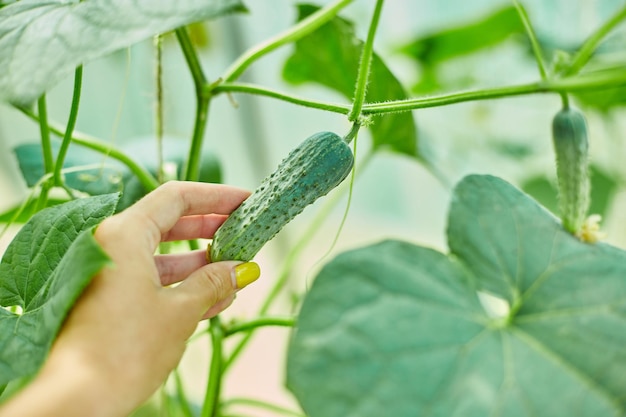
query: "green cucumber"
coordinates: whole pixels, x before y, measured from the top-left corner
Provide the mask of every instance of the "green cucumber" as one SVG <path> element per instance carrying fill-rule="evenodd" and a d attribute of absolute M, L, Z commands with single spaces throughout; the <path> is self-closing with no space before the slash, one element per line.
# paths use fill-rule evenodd
<path fill-rule="evenodd" d="M 559 209 L 563 227 L 574 235 L 579 233 L 586 217 L 590 201 L 590 187 L 588 167 L 588 149 L 587 124 L 584 116 L 580 111 L 567 107 L 559 111 L 553 119 L 552 129 L 554 146 L 556 157 L 557 173 L 559 193 Z"/>
<path fill-rule="evenodd" d="M 339 136 L 330 132 L 320 132 L 308 138 L 292 151 L 279 165 L 275 172 L 263 180 L 261 184 L 228 218 L 216 232 L 209 248 L 208 258 L 213 262 L 227 260 L 249 261 L 255 256 L 265 243 L 272 239 L 282 228 L 309 205 L 332 190 L 346 178 L 354 163 L 352 151 L 346 142 Z"/>

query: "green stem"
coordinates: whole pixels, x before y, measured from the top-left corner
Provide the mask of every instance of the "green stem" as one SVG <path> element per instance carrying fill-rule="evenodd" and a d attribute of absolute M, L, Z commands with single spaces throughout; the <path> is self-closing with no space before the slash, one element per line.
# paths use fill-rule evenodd
<path fill-rule="evenodd" d="M 175 31 L 179 44 L 189 68 L 196 88 L 205 84 L 207 81 L 201 65 L 186 28 L 182 27 Z"/>
<path fill-rule="evenodd" d="M 164 182 L 163 169 L 163 127 L 164 123 L 163 118 L 163 79 L 162 56 L 162 36 L 157 34 L 154 38 L 155 56 L 155 88 L 156 92 L 155 113 L 155 131 L 157 146 L 157 178 L 160 184 Z"/>
<path fill-rule="evenodd" d="M 191 408 L 184 389 L 183 382 L 178 369 L 175 369 L 173 372 L 174 379 L 177 398 L 181 409 L 183 413 L 186 417 L 194 417 L 194 414 Z"/>
<path fill-rule="evenodd" d="M 435 107 L 465 102 L 503 98 L 542 93 L 558 93 L 623 86 L 626 82 L 626 72 L 619 68 L 572 77 L 543 81 L 526 84 L 452 93 L 421 98 L 416 98 L 378 103 L 363 104 L 362 114 L 371 115 L 410 111 L 417 109 Z M 213 92 L 239 92 L 259 95 L 277 99 L 311 108 L 334 112 L 340 114 L 347 114 L 351 111 L 349 106 L 327 103 L 305 99 L 251 84 L 235 83 L 224 83 L 215 88 Z"/>
<path fill-rule="evenodd" d="M 547 71 L 543 59 L 543 54 L 537 38 L 526 11 L 522 4 L 517 0 L 512 0 L 517 10 L 519 16 L 525 28 L 528 37 L 531 43 L 532 48 L 538 67 L 542 81 L 547 79 Z"/>
<path fill-rule="evenodd" d="M 347 105 L 335 104 L 307 99 L 288 94 L 264 87 L 253 84 L 245 83 L 222 83 L 213 89 L 214 94 L 229 92 L 244 93 L 269 97 L 278 99 L 286 102 L 311 108 L 343 114 L 348 114 L 351 107 Z"/>
<path fill-rule="evenodd" d="M 192 137 L 183 177 L 186 181 L 195 181 L 199 180 L 203 140 L 207 122 L 209 106 L 212 95 L 211 90 L 206 88 L 207 81 L 201 66 L 199 59 L 187 32 L 185 28 L 180 28 L 176 30 L 176 34 L 190 71 L 194 82 L 196 97 L 196 112 Z"/>
<path fill-rule="evenodd" d="M 278 274 L 278 276 L 259 310 L 256 316 L 265 316 L 280 293 L 285 287 L 294 266 L 300 255 L 310 242 L 334 208 L 344 196 L 344 192 L 337 192 L 332 195 L 320 209 L 310 223 L 307 229 L 300 235 L 301 237 L 295 244 L 292 249 L 287 255 Z M 228 358 L 225 362 L 223 368 L 224 373 L 230 367 L 241 353 L 251 338 L 253 333 L 251 328 L 243 337 L 235 347 Z M 362 172 L 372 158 L 375 152 L 372 149 L 360 163 L 361 168 L 357 173 Z"/>
<path fill-rule="evenodd" d="M 50 132 L 50 128 L 48 123 L 47 112 L 46 96 L 42 95 L 38 101 L 38 113 L 39 117 L 37 119 L 39 123 L 43 157 L 44 169 L 45 173 L 54 173 L 54 159 L 51 145 Z"/>
<path fill-rule="evenodd" d="M 236 333 L 248 331 L 261 327 L 270 326 L 276 326 L 291 327 L 295 326 L 296 321 L 294 317 L 261 317 L 242 323 L 235 323 L 229 326 L 224 329 L 224 337 L 228 337 Z"/>
<path fill-rule="evenodd" d="M 566 73 L 566 75 L 572 75 L 578 73 L 582 67 L 586 64 L 599 44 L 610 31 L 626 18 L 626 5 L 619 10 L 587 39 L 575 55 L 569 68 Z"/>
<path fill-rule="evenodd" d="M 146 170 L 135 162 L 127 155 L 108 144 L 84 134 L 74 132 L 71 138 L 72 142 L 84 147 L 91 149 L 117 160 L 127 166 L 130 171 L 136 176 L 147 191 L 151 191 L 157 188 L 159 185 L 158 181 Z M 60 137 L 64 136 L 65 131 L 54 124 L 49 124 L 50 131 Z M 30 110 L 25 108 L 19 108 L 19 110 L 34 121 L 39 121 L 39 117 Z"/>
<path fill-rule="evenodd" d="M 354 0 L 335 0 L 281 33 L 257 45 L 243 53 L 225 72 L 221 78 L 226 82 L 230 82 L 235 80 L 254 62 L 258 59 L 281 46 L 295 41 L 311 33 L 330 20 L 343 8 Z"/>
<path fill-rule="evenodd" d="M 373 46 L 375 35 L 383 5 L 383 0 L 377 0 L 365 43 L 364 43 L 360 59 L 355 90 L 354 95 L 352 108 L 348 116 L 348 120 L 352 122 L 358 121 L 361 114 L 362 107 L 365 100 L 373 53 Z"/>
<path fill-rule="evenodd" d="M 224 336 L 222 326 L 218 315 L 210 319 L 210 326 L 209 331 L 211 336 L 212 348 L 212 353 L 209 376 L 206 389 L 204 402 L 201 414 L 201 417 L 216 417 L 218 412 L 219 398 L 221 385 L 223 361 L 223 342 Z"/>
<path fill-rule="evenodd" d="M 80 101 L 82 85 L 83 66 L 81 65 L 76 68 L 75 73 L 72 100 L 67 124 L 64 133 L 62 137 L 62 141 L 55 164 L 54 175 L 54 181 L 56 186 L 62 186 L 64 182 L 62 175 L 63 164 L 66 157 L 69 146 L 72 140 L 72 136 L 76 123 Z"/>
<path fill-rule="evenodd" d="M 222 408 L 226 407 L 239 405 L 246 406 L 250 406 L 271 411 L 275 413 L 291 417 L 305 417 L 304 414 L 264 401 L 250 398 L 232 398 L 222 403 Z"/>

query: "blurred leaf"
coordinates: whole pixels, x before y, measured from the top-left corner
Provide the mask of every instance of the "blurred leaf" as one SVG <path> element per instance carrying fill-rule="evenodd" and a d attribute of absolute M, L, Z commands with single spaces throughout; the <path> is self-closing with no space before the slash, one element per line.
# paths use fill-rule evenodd
<path fill-rule="evenodd" d="M 422 63 L 430 65 L 436 65 L 446 60 L 464 55 L 470 54 L 505 41 L 512 35 L 525 33 L 524 28 L 515 8 L 511 6 L 497 11 L 479 20 L 464 24 L 416 39 L 401 47 L 401 51 Z"/>
<path fill-rule="evenodd" d="M 72 73 L 77 66 L 160 33 L 194 22 L 223 15 L 228 13 L 246 10 L 240 0 L 184 0 L 164 2 L 154 2 L 146 0 L 93 0 L 80 2 L 60 0 L 33 0 L 16 2 L 0 9 L 0 69 L 0 99 L 19 105 L 29 105 L 56 83 Z"/>
<path fill-rule="evenodd" d="M 342 18 L 336 17 L 311 34 L 295 42 L 295 52 L 287 59 L 283 71 L 283 77 L 289 82 L 295 84 L 314 82 L 330 88 L 344 95 L 348 100 L 352 101 L 363 42 L 355 37 L 354 24 Z M 419 157 L 415 124 L 412 112 L 385 115 L 375 119 L 371 129 L 375 148 L 388 147 L 395 151 L 415 157 Z M 408 98 L 400 83 L 384 63 L 378 55 L 373 56 L 369 85 L 366 102 L 379 102 Z M 318 7 L 301 3 L 298 7 L 300 21 L 315 11 Z"/>
<path fill-rule="evenodd" d="M 626 409 L 626 315 L 626 252 L 602 243 L 592 245 L 583 243 L 564 230 L 557 219 L 517 189 L 502 180 L 488 176 L 468 176 L 454 190 L 448 224 L 450 256 L 406 242 L 386 241 L 340 254 L 320 271 L 305 298 L 288 351 L 287 383 L 309 417 L 450 416 L 479 417 L 488 416 L 524 417 L 623 416 Z"/>
<path fill-rule="evenodd" d="M 8 247 L 0 263 L 0 305 L 4 307 L 20 306 L 22 313 L 16 314 L 0 307 L 0 386 L 14 379 L 34 374 L 43 362 L 51 345 L 67 314 L 77 298 L 93 277 L 109 260 L 93 237 L 91 228 L 113 213 L 119 197 L 116 193 L 101 196 L 79 199 L 41 211 L 22 227 Z"/>
<path fill-rule="evenodd" d="M 105 156 L 98 152 L 78 146 L 70 146 L 64 164 L 64 169 L 81 169 L 75 172 L 69 172 L 64 175 L 66 183 L 71 188 L 93 195 L 107 194 L 114 192 L 123 192 L 122 197 L 118 206 L 118 210 L 122 210 L 135 202 L 146 194 L 146 190 L 136 176 L 123 164 Z M 43 158 L 40 143 L 18 145 L 15 150 L 21 172 L 29 187 L 33 187 L 44 174 Z M 156 177 L 157 173 L 157 153 L 154 138 L 147 137 L 129 140 L 119 148 L 122 152 L 131 156 L 135 162 L 142 166 Z M 178 178 L 182 176 L 183 165 L 187 157 L 186 150 L 186 142 L 172 138 L 165 138 L 163 144 L 164 162 L 172 165 Z M 200 173 L 200 181 L 217 183 L 221 182 L 221 166 L 216 156 L 211 151 L 204 151 Z M 58 152 L 59 142 L 53 142 L 53 152 Z"/>
<path fill-rule="evenodd" d="M 422 71 L 421 78 L 417 85 L 413 87 L 413 91 L 426 92 L 441 89 L 438 73 L 438 65 L 448 60 L 468 55 L 505 42 L 513 35 L 525 33 L 523 24 L 520 19 L 515 8 L 511 6 L 496 11 L 478 20 L 463 24 L 428 35 L 424 37 L 420 37 L 400 47 L 400 51 L 419 62 Z"/>
<path fill-rule="evenodd" d="M 590 165 L 591 192 L 590 194 L 591 202 L 589 210 L 589 214 L 598 214 L 605 216 L 609 207 L 610 201 L 614 194 L 618 189 L 618 183 L 610 176 L 605 173 L 595 165 Z M 524 181 L 521 187 L 523 190 L 556 215 L 558 215 L 558 191 L 555 183 L 542 176 L 537 176 Z"/>
<path fill-rule="evenodd" d="M 64 164 L 64 169 L 80 169 L 74 172 L 69 172 L 64 175 L 66 183 L 71 188 L 93 195 L 104 194 L 121 191 L 122 186 L 121 182 L 124 171 L 124 167 L 120 164 L 110 160 L 105 160 L 105 156 L 93 150 L 72 145 L 68 150 Z M 42 150 L 40 143 L 26 143 L 14 148 L 19 167 L 28 187 L 34 187 L 45 173 Z M 52 151 L 57 154 L 60 146 L 59 142 L 52 142 Z"/>
<path fill-rule="evenodd" d="M 616 106 L 622 106 L 626 105 L 626 86 L 621 87 L 583 91 L 577 92 L 572 94 L 581 102 L 583 106 L 596 108 L 598 110 L 605 112 Z"/>
<path fill-rule="evenodd" d="M 0 223 L 8 223 L 13 222 L 19 224 L 24 224 L 30 219 L 35 212 L 38 203 L 36 198 L 31 200 L 22 208 L 23 203 L 22 203 L 0 214 Z M 46 207 L 52 207 L 67 202 L 68 200 L 63 200 L 52 198 L 48 198 L 46 202 Z M 23 210 L 19 212 L 21 208 Z"/>

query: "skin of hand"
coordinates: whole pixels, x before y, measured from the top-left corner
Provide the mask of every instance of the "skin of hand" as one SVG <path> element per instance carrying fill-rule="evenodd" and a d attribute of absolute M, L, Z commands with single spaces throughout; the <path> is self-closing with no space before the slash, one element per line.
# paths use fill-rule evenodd
<path fill-rule="evenodd" d="M 227 216 L 250 194 L 246 191 L 223 185 L 186 182 L 168 182 L 126 210 L 105 220 L 97 228 L 94 235 L 113 263 L 98 274 L 78 300 L 66 320 L 43 368 L 30 384 L 0 408 L 0 417 L 15 416 L 126 416 L 154 393 L 180 361 L 188 339 L 194 331 L 199 321 L 217 314 L 232 303 L 236 291 L 258 278 L 259 270 L 255 263 L 227 262 L 207 263 L 204 250 L 181 254 L 153 255 L 160 242 L 211 237 Z"/>

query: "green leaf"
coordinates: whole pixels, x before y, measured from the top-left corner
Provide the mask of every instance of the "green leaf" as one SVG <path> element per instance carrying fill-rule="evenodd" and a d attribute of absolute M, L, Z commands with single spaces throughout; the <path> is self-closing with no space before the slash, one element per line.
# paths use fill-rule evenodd
<path fill-rule="evenodd" d="M 387 241 L 341 254 L 322 269 L 305 299 L 288 352 L 287 382 L 309 417 L 328 417 L 354 415 L 361 417 L 395 416 L 468 417 L 498 416 L 519 417 L 623 416 L 626 410 L 626 287 L 626 252 L 604 244 L 587 245 L 563 230 L 558 220 L 512 185 L 491 176 L 469 176 L 455 188 L 449 216 L 448 233 L 450 256 L 400 241 Z"/>
<path fill-rule="evenodd" d="M 82 2 L 59 0 L 37 0 L 16 2 L 0 9 L 0 69 L 0 100 L 6 100 L 18 105 L 28 105 L 59 81 L 72 73 L 77 66 L 150 37 L 196 21 L 220 16 L 232 12 L 245 10 L 240 0 L 184 0 L 173 2 L 155 2 L 144 0 L 125 1 L 91 0 Z"/>
<path fill-rule="evenodd" d="M 524 34 L 524 27 L 515 8 L 511 6 L 494 11 L 490 14 L 479 19 L 413 40 L 400 48 L 403 53 L 423 63 L 435 65 L 447 60 L 476 52 L 485 48 L 491 47 L 505 41 L 513 34 Z"/>
<path fill-rule="evenodd" d="M 415 39 L 399 48 L 399 51 L 414 59 L 419 63 L 422 70 L 422 77 L 418 85 L 414 87 L 414 91 L 425 92 L 436 90 L 440 88 L 438 76 L 438 65 L 448 60 L 468 55 L 502 43 L 510 39 L 513 35 L 526 33 L 515 7 L 509 6 L 495 11 L 488 15 L 476 20 L 453 27 Z"/>
<path fill-rule="evenodd" d="M 353 24 L 345 19 L 336 17 L 311 34 L 295 42 L 295 52 L 287 59 L 283 71 L 283 77 L 289 82 L 297 85 L 309 82 L 314 82 L 330 88 L 345 96 L 348 100 L 352 101 L 363 42 L 356 37 Z M 388 115 L 375 119 L 371 128 L 375 148 L 387 147 L 395 151 L 415 157 L 419 157 L 415 124 L 412 113 L 407 112 Z M 366 102 L 379 102 L 408 98 L 400 83 L 378 55 L 373 56 Z M 319 9 L 315 6 L 300 3 L 298 7 L 300 21 Z"/>
<path fill-rule="evenodd" d="M 51 345 L 70 308 L 91 279 L 109 260 L 93 237 L 91 229 L 114 211 L 119 196 L 115 194 L 81 199 L 43 210 L 34 216 L 18 233 L 7 249 L 0 263 L 0 305 L 6 308 L 16 306 L 22 310 L 21 314 L 13 313 L 0 307 L 0 386 L 16 378 L 34 374 L 44 360 Z"/>

